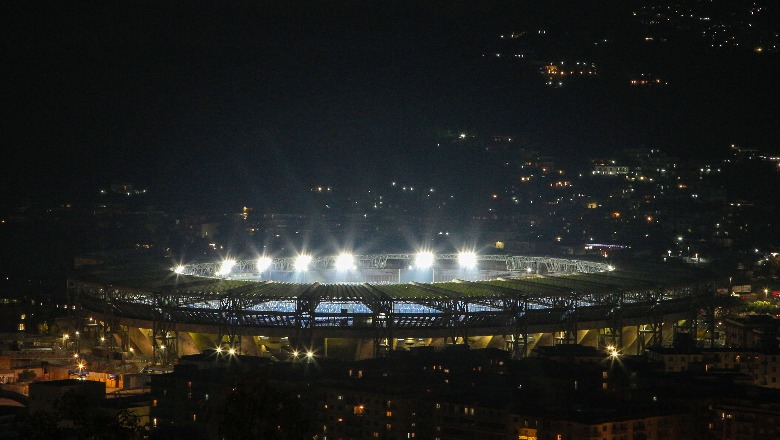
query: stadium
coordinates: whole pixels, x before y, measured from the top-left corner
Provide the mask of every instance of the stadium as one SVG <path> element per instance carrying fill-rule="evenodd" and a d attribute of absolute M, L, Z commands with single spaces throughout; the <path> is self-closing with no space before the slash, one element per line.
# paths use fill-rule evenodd
<path fill-rule="evenodd" d="M 697 339 L 699 314 L 711 304 L 714 290 L 706 276 L 690 267 L 667 265 L 647 265 L 637 268 L 614 267 L 599 261 L 516 255 L 438 254 L 424 252 L 413 254 L 338 255 L 321 257 L 263 258 L 188 264 L 165 268 L 148 264 L 96 265 L 68 280 L 68 290 L 74 309 L 73 324 L 79 332 L 80 344 L 146 357 L 154 363 L 168 363 L 183 355 L 209 348 L 244 354 L 295 356 L 300 354 L 357 359 L 386 355 L 388 351 L 424 346 L 456 346 L 493 347 L 510 350 L 515 356 L 527 356 L 535 346 L 576 343 L 633 352 L 668 343 L 681 336 Z"/>

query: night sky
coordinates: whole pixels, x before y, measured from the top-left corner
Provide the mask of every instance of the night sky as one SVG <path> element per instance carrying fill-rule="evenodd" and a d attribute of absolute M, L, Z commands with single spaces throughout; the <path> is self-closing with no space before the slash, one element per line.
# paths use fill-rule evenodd
<path fill-rule="evenodd" d="M 85 199 L 113 182 L 128 182 L 151 190 L 153 200 L 164 207 L 235 209 L 243 205 L 294 210 L 312 185 L 325 184 L 347 191 L 381 186 L 394 179 L 420 184 L 465 184 L 478 181 L 487 170 L 462 165 L 466 157 L 435 146 L 445 135 L 464 131 L 484 139 L 497 135 L 514 135 L 518 146 L 550 155 L 584 159 L 637 147 L 657 147 L 681 156 L 712 155 L 733 143 L 773 152 L 778 138 L 778 55 L 731 50 L 712 51 L 695 42 L 650 46 L 639 43 L 642 32 L 630 19 L 631 1 L 526 1 L 518 2 L 278 2 L 175 2 L 102 5 L 79 3 L 54 8 L 25 5 L 3 6 L 1 88 L 6 115 L 0 123 L 3 148 L 2 207 Z M 498 38 L 503 32 L 547 28 L 555 39 L 525 42 L 535 57 L 598 60 L 601 74 L 597 80 L 561 89 L 544 88 L 542 78 L 528 65 L 495 59 L 491 53 L 507 50 Z M 647 92 L 624 87 L 631 72 L 658 71 L 671 81 L 669 87 Z M 592 41 L 607 37 L 613 44 L 594 50 Z"/>

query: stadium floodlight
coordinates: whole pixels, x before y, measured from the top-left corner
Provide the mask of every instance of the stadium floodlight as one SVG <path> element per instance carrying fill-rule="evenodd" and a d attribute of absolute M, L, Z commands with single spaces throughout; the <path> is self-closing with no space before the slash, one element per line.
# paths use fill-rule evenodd
<path fill-rule="evenodd" d="M 458 255 L 458 262 L 461 267 L 467 269 L 472 269 L 476 267 L 477 263 L 477 257 L 476 253 L 472 252 L 460 252 Z"/>
<path fill-rule="evenodd" d="M 221 265 L 219 271 L 219 275 L 224 276 L 228 275 L 231 271 L 234 266 L 235 266 L 236 262 L 235 260 L 224 260 Z"/>
<path fill-rule="evenodd" d="M 296 271 L 307 271 L 309 265 L 312 260 L 312 257 L 308 255 L 298 255 L 295 260 L 294 267 Z"/>
<path fill-rule="evenodd" d="M 178 265 L 174 270 L 175 273 L 178 274 L 183 274 L 185 270 L 185 266 L 181 265 Z"/>
<path fill-rule="evenodd" d="M 432 267 L 434 263 L 435 257 L 433 253 L 429 252 L 420 252 L 416 254 L 415 263 L 415 267 L 419 269 L 427 269 Z"/>
<path fill-rule="evenodd" d="M 256 266 L 259 273 L 261 273 L 265 271 L 270 268 L 273 263 L 272 259 L 268 257 L 260 257 L 257 261 Z"/>
<path fill-rule="evenodd" d="M 344 253 L 339 255 L 338 255 L 335 261 L 335 268 L 340 271 L 345 271 L 350 270 L 355 268 L 355 260 L 353 255 Z"/>

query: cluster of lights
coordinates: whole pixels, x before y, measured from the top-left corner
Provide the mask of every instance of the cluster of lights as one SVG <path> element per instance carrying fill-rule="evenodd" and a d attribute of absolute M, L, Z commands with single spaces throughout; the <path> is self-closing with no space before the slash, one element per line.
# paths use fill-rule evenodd
<path fill-rule="evenodd" d="M 298 359 L 303 356 L 304 357 L 309 361 L 313 360 L 314 356 L 314 352 L 310 350 L 308 350 L 304 353 L 297 351 L 299 350 L 293 350 L 292 355 L 293 359 Z"/>
<path fill-rule="evenodd" d="M 421 251 L 416 254 L 412 267 L 419 269 L 430 269 L 435 265 L 436 255 L 428 251 Z M 354 255 L 347 253 L 341 253 L 335 258 L 334 265 L 335 269 L 339 271 L 346 271 L 355 270 L 357 267 Z M 477 267 L 478 263 L 478 256 L 475 252 L 469 251 L 463 251 L 458 254 L 458 262 L 459 266 L 465 269 L 472 269 Z M 313 259 L 312 255 L 301 254 L 294 258 L 293 266 L 294 270 L 300 272 L 308 271 Z M 262 273 L 267 271 L 273 267 L 274 263 L 274 259 L 263 255 L 256 260 L 255 266 L 258 273 Z M 222 276 L 228 276 L 232 271 L 238 262 L 233 259 L 227 259 L 222 261 L 217 271 L 217 275 Z M 178 265 L 172 270 L 177 274 L 183 274 L 186 270 L 186 266 L 182 265 Z"/>
<path fill-rule="evenodd" d="M 356 266 L 355 265 L 355 260 L 353 255 L 344 253 L 338 256 L 335 261 L 335 268 L 340 271 L 354 270 Z"/>
<path fill-rule="evenodd" d="M 460 266 L 467 269 L 471 269 L 477 266 L 477 255 L 473 252 L 460 252 L 458 256 L 458 262 Z"/>
<path fill-rule="evenodd" d="M 258 259 L 256 264 L 258 272 L 261 273 L 267 270 L 272 266 L 273 262 L 272 258 L 266 257 L 262 257 Z"/>
<path fill-rule="evenodd" d="M 237 354 L 236 348 L 232 347 L 225 349 L 221 346 L 217 346 L 215 349 L 216 353 L 220 355 L 224 353 L 225 351 L 228 355 L 233 356 Z"/>
<path fill-rule="evenodd" d="M 221 265 L 219 271 L 219 275 L 224 276 L 229 274 L 234 266 L 235 266 L 236 262 L 235 260 L 224 260 Z"/>
<path fill-rule="evenodd" d="M 435 261 L 435 257 L 433 253 L 429 252 L 419 252 L 415 258 L 414 266 L 419 269 L 427 269 L 432 267 Z"/>
<path fill-rule="evenodd" d="M 300 255 L 295 258 L 294 266 L 295 270 L 300 272 L 307 271 L 308 267 L 312 260 L 312 257 L 309 255 Z"/>

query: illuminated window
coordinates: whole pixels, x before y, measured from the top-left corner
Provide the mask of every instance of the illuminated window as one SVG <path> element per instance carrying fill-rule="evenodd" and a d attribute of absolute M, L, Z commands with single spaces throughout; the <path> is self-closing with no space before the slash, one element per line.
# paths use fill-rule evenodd
<path fill-rule="evenodd" d="M 194 413 L 193 412 L 192 417 L 193 422 L 196 421 L 196 414 Z"/>
<path fill-rule="evenodd" d="M 20 323 L 18 326 L 18 330 L 20 331 L 24 331 L 25 329 L 25 325 L 24 323 Z"/>
<path fill-rule="evenodd" d="M 20 317 L 21 320 L 25 320 L 26 318 L 26 314 L 21 314 Z"/>
<path fill-rule="evenodd" d="M 153 405 L 151 406 L 155 407 L 159 404 L 158 403 L 157 399 L 154 399 L 153 401 Z"/>
<path fill-rule="evenodd" d="M 362 416 L 364 413 L 364 406 L 362 405 L 357 405 L 353 407 L 353 414 L 355 415 Z"/>
<path fill-rule="evenodd" d="M 157 418 L 153 418 L 153 427 L 157 427 L 158 423 L 158 422 Z"/>
<path fill-rule="evenodd" d="M 386 411 L 386 417 L 392 417 L 392 411 Z"/>
<path fill-rule="evenodd" d="M 391 430 L 392 429 L 392 425 L 388 423 L 387 425 L 386 423 L 386 428 L 387 430 Z"/>

